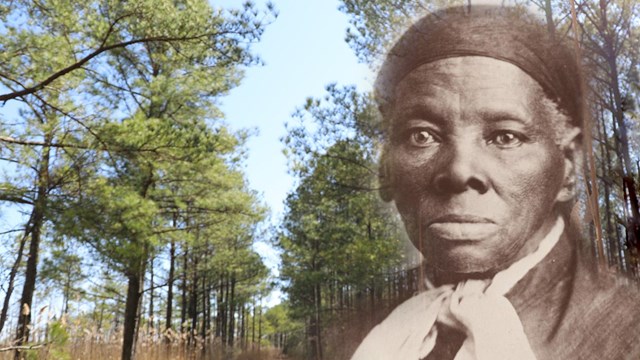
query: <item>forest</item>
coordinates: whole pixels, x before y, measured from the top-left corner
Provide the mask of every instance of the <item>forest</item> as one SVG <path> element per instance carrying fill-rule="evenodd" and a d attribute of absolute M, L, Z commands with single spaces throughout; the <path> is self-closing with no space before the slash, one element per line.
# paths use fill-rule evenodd
<path fill-rule="evenodd" d="M 381 119 L 371 91 L 363 91 L 348 83 L 328 83 L 324 96 L 307 98 L 285 119 L 287 132 L 280 141 L 294 185 L 288 193 L 282 218 L 270 225 L 268 204 L 248 184 L 244 162 L 251 131 L 230 129 L 218 104 L 232 89 L 242 84 L 245 69 L 262 65 L 255 47 L 278 17 L 278 2 L 257 5 L 249 1 L 236 8 L 221 9 L 206 0 L 10 0 L 0 4 L 0 359 L 342 359 L 354 352 L 353 334 L 364 334 L 397 304 L 418 290 L 417 262 L 394 208 L 379 198 L 378 165 L 382 139 Z M 630 0 L 524 0 L 511 3 L 539 11 L 550 33 L 574 43 L 589 78 L 591 120 L 587 129 L 580 205 L 575 215 L 585 223 L 583 249 L 595 257 L 603 271 L 623 273 L 632 283 L 640 279 L 640 107 L 640 4 Z M 339 0 L 339 9 L 350 21 L 343 38 L 360 62 L 375 70 L 394 39 L 415 17 L 448 5 L 469 5 L 475 0 Z M 254 243 L 266 240 L 280 255 L 278 271 L 268 267 Z M 263 300 L 275 291 L 282 291 L 282 302 L 268 306 Z M 56 298 L 56 309 L 45 299 Z"/>

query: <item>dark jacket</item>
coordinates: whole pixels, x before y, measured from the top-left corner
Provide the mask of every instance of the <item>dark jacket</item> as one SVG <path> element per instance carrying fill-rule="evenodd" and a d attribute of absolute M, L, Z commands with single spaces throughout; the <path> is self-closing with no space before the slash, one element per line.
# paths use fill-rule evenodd
<path fill-rule="evenodd" d="M 507 297 L 518 313 L 530 343 L 538 359 L 640 359 L 640 294 L 636 283 L 603 270 L 598 271 L 577 249 L 578 240 L 576 236 L 569 236 L 566 230 L 559 242 L 549 254 L 507 293 Z"/>

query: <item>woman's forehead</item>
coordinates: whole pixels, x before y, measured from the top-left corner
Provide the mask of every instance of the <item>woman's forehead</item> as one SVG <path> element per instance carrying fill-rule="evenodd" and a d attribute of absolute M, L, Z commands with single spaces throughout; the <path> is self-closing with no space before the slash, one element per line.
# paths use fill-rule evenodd
<path fill-rule="evenodd" d="M 534 91 L 542 90 L 540 84 L 524 71 L 511 63 L 493 58 L 480 56 L 461 56 L 438 60 L 420 65 L 411 71 L 396 84 L 396 91 L 403 86 L 421 86 L 427 84 L 434 86 L 449 85 L 461 85 L 482 87 L 497 84 L 506 84 L 530 88 Z"/>
<path fill-rule="evenodd" d="M 397 97 L 394 109 L 395 117 L 411 117 L 413 113 L 420 111 L 442 113 L 438 116 L 446 116 L 447 111 L 451 116 L 461 111 L 471 111 L 491 115 L 491 113 L 510 114 L 514 117 L 524 119 L 533 117 L 533 103 L 536 97 L 543 93 L 541 88 L 533 78 L 513 64 L 495 59 L 484 57 L 468 56 L 440 60 L 419 66 L 398 83 L 396 89 Z"/>

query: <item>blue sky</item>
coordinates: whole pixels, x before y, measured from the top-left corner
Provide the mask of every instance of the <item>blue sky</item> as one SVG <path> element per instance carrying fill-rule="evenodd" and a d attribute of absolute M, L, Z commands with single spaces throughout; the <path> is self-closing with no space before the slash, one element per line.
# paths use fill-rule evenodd
<path fill-rule="evenodd" d="M 344 40 L 348 21 L 347 16 L 338 10 L 339 2 L 335 0 L 283 0 L 273 1 L 279 13 L 278 18 L 268 26 L 260 43 L 252 48 L 262 59 L 265 65 L 247 69 L 240 86 L 231 91 L 229 95 L 221 100 L 221 108 L 226 116 L 226 120 L 232 128 L 257 128 L 259 133 L 248 140 L 248 158 L 246 164 L 246 175 L 251 188 L 259 192 L 272 212 L 272 222 L 276 223 L 283 213 L 285 196 L 293 188 L 293 179 L 287 172 L 286 161 L 280 139 L 286 132 L 284 125 L 296 108 L 302 106 L 307 97 L 320 97 L 325 95 L 325 86 L 335 82 L 343 85 L 354 84 L 361 90 L 369 89 L 373 81 L 373 76 L 367 65 L 358 63 L 356 56 Z M 275 271 L 279 263 L 279 256 L 266 242 L 256 242 L 255 248 L 269 267 Z M 216 1 L 216 6 L 227 8 L 240 6 L 243 1 L 235 0 Z M 279 302 L 282 293 L 276 291 L 264 303 L 271 305 Z"/>
<path fill-rule="evenodd" d="M 268 26 L 260 43 L 252 48 L 263 60 L 265 65 L 247 69 L 243 82 L 221 101 L 221 107 L 226 116 L 226 121 L 234 128 L 258 128 L 259 134 L 250 138 L 246 171 L 251 187 L 261 193 L 276 217 L 283 212 L 283 202 L 294 180 L 287 174 L 286 160 L 282 152 L 283 147 L 279 140 L 285 133 L 284 123 L 290 120 L 292 112 L 309 96 L 318 97 L 325 95 L 325 86 L 333 82 L 341 84 L 357 84 L 359 89 L 369 89 L 372 77 L 367 66 L 358 62 L 353 52 L 344 41 L 349 18 L 338 10 L 339 2 L 334 0 L 283 0 L 274 2 L 279 12 L 278 18 Z M 241 0 L 228 0 L 215 3 L 225 8 L 241 6 Z"/>

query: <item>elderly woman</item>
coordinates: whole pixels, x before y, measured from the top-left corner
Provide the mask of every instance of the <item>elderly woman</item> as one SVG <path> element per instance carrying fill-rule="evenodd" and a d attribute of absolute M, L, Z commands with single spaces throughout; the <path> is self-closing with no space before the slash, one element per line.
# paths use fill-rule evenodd
<path fill-rule="evenodd" d="M 640 302 L 636 291 L 617 284 L 614 278 L 597 273 L 577 251 L 578 235 L 569 231 L 569 212 L 573 205 L 585 107 L 578 59 L 568 46 L 546 32 L 546 27 L 519 9 L 475 6 L 446 9 L 420 19 L 397 41 L 382 66 L 376 85 L 380 107 L 386 123 L 387 138 L 382 161 L 382 198 L 395 203 L 412 242 L 424 254 L 427 289 L 400 305 L 364 339 L 351 359 L 487 359 L 640 359 Z"/>

